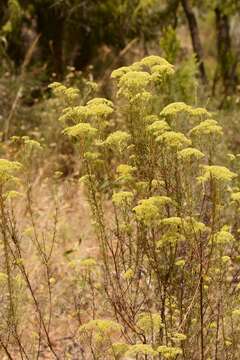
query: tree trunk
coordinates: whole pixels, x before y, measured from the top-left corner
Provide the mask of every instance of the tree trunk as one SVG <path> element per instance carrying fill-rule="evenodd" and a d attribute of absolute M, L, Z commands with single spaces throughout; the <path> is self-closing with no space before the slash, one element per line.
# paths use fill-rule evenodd
<path fill-rule="evenodd" d="M 236 58 L 234 56 L 231 45 L 231 39 L 230 32 L 229 19 L 227 15 L 223 13 L 220 7 L 216 7 L 215 9 L 216 23 L 217 43 L 218 61 L 220 72 L 221 77 L 224 89 L 225 96 L 232 94 L 235 90 L 237 82 L 236 68 L 237 62 Z"/>
<path fill-rule="evenodd" d="M 196 17 L 191 6 L 189 2 L 189 0 L 181 0 L 181 3 L 185 13 L 187 19 L 191 37 L 193 49 L 196 55 L 199 66 L 199 70 L 201 78 L 203 83 L 207 83 L 207 79 L 203 58 L 203 49 L 201 43 L 198 25 Z"/>
<path fill-rule="evenodd" d="M 37 29 L 41 36 L 39 45 L 41 49 L 42 60 L 47 62 L 49 72 L 55 72 L 60 79 L 63 72 L 63 45 L 64 23 L 64 17 L 60 10 L 54 6 L 50 6 L 47 1 L 44 8 L 41 3 L 40 6 L 35 6 L 36 15 L 37 21 Z"/>

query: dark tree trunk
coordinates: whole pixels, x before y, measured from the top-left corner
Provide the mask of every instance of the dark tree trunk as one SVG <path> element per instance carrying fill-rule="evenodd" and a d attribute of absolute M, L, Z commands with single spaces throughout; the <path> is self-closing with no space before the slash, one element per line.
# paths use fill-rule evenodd
<path fill-rule="evenodd" d="M 227 15 L 223 13 L 219 7 L 215 8 L 216 23 L 217 43 L 218 61 L 220 73 L 220 77 L 221 77 L 224 89 L 224 92 L 226 96 L 234 93 L 236 86 L 237 82 L 237 78 L 236 71 L 237 60 L 234 56 L 231 45 L 231 39 L 230 32 L 229 19 Z"/>
<path fill-rule="evenodd" d="M 64 19 L 63 15 L 59 9 L 46 3 L 46 8 L 40 4 L 40 6 L 36 6 L 37 30 L 41 35 L 40 42 L 39 44 L 41 48 L 42 60 L 46 62 L 50 72 L 56 72 L 57 76 L 61 78 L 63 71 L 63 45 L 64 23 Z"/>
<path fill-rule="evenodd" d="M 7 7 L 8 3 L 7 0 L 2 0 L 0 8 L 0 28 L 1 28 L 3 24 L 4 24 L 7 19 L 7 11 L 8 5 Z"/>
<path fill-rule="evenodd" d="M 199 70 L 201 78 L 203 83 L 207 83 L 207 79 L 203 58 L 203 49 L 201 43 L 198 25 L 196 17 L 192 8 L 189 2 L 189 0 L 181 0 L 181 3 L 185 13 L 187 19 L 191 37 L 193 49 L 196 55 L 199 66 Z"/>
<path fill-rule="evenodd" d="M 95 44 L 95 40 L 92 34 L 90 34 L 87 32 L 82 31 L 82 32 L 78 34 L 77 48 L 77 52 L 74 56 L 73 63 L 74 67 L 79 70 L 84 70 L 91 62 L 91 61 L 97 53 L 97 45 Z"/>

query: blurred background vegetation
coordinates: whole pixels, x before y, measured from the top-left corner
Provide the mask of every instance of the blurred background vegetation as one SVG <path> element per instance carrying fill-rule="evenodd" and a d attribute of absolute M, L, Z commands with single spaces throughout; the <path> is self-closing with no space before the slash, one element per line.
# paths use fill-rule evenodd
<path fill-rule="evenodd" d="M 80 88 L 84 99 L 93 90 L 100 95 L 111 98 L 110 74 L 113 69 L 131 62 L 150 54 L 156 54 L 164 57 L 176 66 L 177 74 L 170 86 L 171 101 L 182 100 L 192 104 L 201 104 L 214 111 L 221 110 L 220 118 L 227 124 L 231 123 L 229 134 L 230 147 L 238 147 L 239 143 L 236 132 L 238 125 L 237 111 L 239 106 L 240 78 L 240 25 L 239 21 L 240 11 L 239 0 L 57 0 L 1 0 L 0 13 L 0 130 L 5 141 L 13 135 L 22 135 L 27 133 L 40 139 L 44 137 L 52 149 L 56 146 L 58 134 L 56 130 L 57 106 L 56 100 L 51 99 L 47 87 L 50 82 L 57 80 Z M 61 153 L 70 151 L 68 145 L 61 144 Z"/>

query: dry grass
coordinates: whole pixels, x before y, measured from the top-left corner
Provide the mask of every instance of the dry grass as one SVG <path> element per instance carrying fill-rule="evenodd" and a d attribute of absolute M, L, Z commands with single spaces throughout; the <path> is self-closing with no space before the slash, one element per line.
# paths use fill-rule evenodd
<path fill-rule="evenodd" d="M 67 180 L 61 181 L 56 185 L 49 179 L 43 180 L 40 175 L 35 182 L 32 191 L 32 205 L 35 227 L 39 243 L 46 246 L 47 252 L 52 241 L 53 234 L 56 230 L 56 235 L 51 258 L 49 262 L 49 276 L 51 280 L 51 306 L 49 300 L 48 279 L 46 275 L 46 269 L 37 250 L 26 198 L 24 197 L 18 200 L 14 207 L 15 216 L 19 232 L 25 265 L 38 302 L 47 322 L 51 311 L 51 321 L 49 327 L 49 333 L 52 344 L 61 359 L 81 359 L 81 348 L 75 337 L 80 324 L 87 316 L 87 303 L 78 307 L 81 301 L 81 291 L 78 286 L 79 260 L 87 257 L 98 256 L 98 247 L 91 226 L 89 216 L 89 207 L 82 188 L 79 184 Z M 23 287 L 23 291 L 19 296 L 19 331 L 22 342 L 30 352 L 32 348 L 32 359 L 36 358 L 33 351 L 36 351 L 37 343 L 38 320 L 32 299 L 28 290 Z M 39 359 L 54 359 L 53 355 L 43 341 Z M 17 359 L 22 359 L 19 355 L 12 350 L 11 354 Z M 5 360 L 5 354 L 1 352 L 1 358 Z"/>

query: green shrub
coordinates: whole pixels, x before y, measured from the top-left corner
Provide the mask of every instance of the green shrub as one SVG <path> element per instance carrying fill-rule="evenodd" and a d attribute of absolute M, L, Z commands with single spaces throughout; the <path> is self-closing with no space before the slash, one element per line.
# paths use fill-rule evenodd
<path fill-rule="evenodd" d="M 101 259 L 96 259 L 101 269 L 101 296 L 107 307 L 107 316 L 122 324 L 121 337 L 125 342 L 124 352 L 131 358 L 192 359 L 222 358 L 239 354 L 238 339 L 238 322 L 235 309 L 239 300 L 239 288 L 236 284 L 239 245 L 238 218 L 239 209 L 238 176 L 234 171 L 216 163 L 218 146 L 223 136 L 223 129 L 206 109 L 188 105 L 182 102 L 170 103 L 159 112 L 159 88 L 167 89 L 174 76 L 174 67 L 164 59 L 156 56 L 150 56 L 130 66 L 113 71 L 112 76 L 116 83 L 117 91 L 115 104 L 100 98 L 92 100 L 85 105 L 65 108 L 61 119 L 71 118 L 72 126 L 67 125 L 63 133 L 73 138 L 79 155 L 83 162 L 85 175 L 81 179 L 86 187 L 95 229 L 101 249 Z M 107 354 L 111 349 L 113 358 L 120 358 L 113 351 L 113 341 L 118 340 L 115 334 L 102 348 Z M 104 354 L 90 342 L 86 342 L 86 346 L 90 346 L 95 358 L 105 358 Z M 61 85 L 57 85 L 58 92 L 64 97 Z"/>
<path fill-rule="evenodd" d="M 62 242 L 60 228 L 64 226 L 63 232 L 69 231 L 71 224 L 62 216 L 66 199 L 61 192 L 62 181 L 58 171 L 51 179 L 49 191 L 53 200 L 48 213 L 45 207 L 41 210 L 34 199 L 34 188 L 39 191 L 35 173 L 38 162 L 44 155 L 40 143 L 26 136 L 13 136 L 8 145 L 15 160 L 0 159 L 0 227 L 1 241 L 0 282 L 3 320 L 1 324 L 0 339 L 1 352 L 11 358 L 36 358 L 41 353 L 55 359 L 73 356 L 63 339 L 57 341 L 55 328 L 65 326 L 64 333 L 77 350 L 77 356 L 89 359 L 202 359 L 239 359 L 240 296 L 239 275 L 239 214 L 240 204 L 239 171 L 239 156 L 222 151 L 225 132 L 211 112 L 204 108 L 190 105 L 182 101 L 165 103 L 170 82 L 177 76 L 173 65 L 158 56 L 150 56 L 129 66 L 115 70 L 112 74 L 117 96 L 112 101 L 99 97 L 83 101 L 78 89 L 57 83 L 50 85 L 56 96 L 57 108 L 63 107 L 60 118 L 62 137 L 71 142 L 82 169 L 72 194 L 68 193 L 68 199 L 76 193 L 76 186 L 84 186 L 91 211 L 91 221 L 98 244 L 87 253 L 76 252 L 80 242 L 78 232 L 73 243 L 75 229 Z M 26 218 L 18 220 L 18 200 L 20 196 Z M 33 278 L 30 269 L 32 263 L 38 269 Z M 42 177 L 45 189 L 50 184 Z M 66 242 L 68 247 L 61 248 Z"/>

